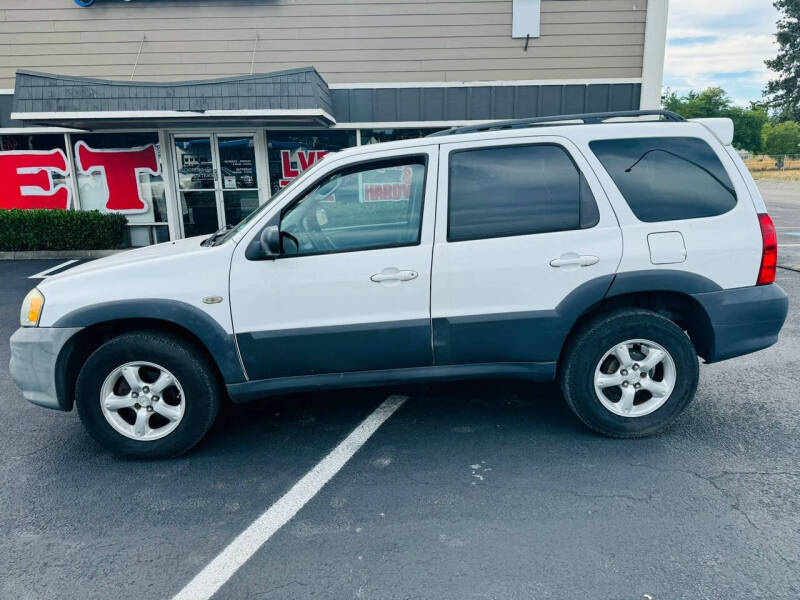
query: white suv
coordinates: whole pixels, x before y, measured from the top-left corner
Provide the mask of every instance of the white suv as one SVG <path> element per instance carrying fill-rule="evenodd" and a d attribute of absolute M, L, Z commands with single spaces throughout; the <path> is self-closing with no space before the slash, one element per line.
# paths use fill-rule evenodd
<path fill-rule="evenodd" d="M 666 111 L 638 111 L 522 120 L 453 129 L 425 138 L 352 148 L 326 157 L 230 231 L 151 246 L 85 264 L 43 281 L 23 302 L 20 328 L 11 338 L 11 373 L 28 401 L 69 412 L 74 402 L 89 432 L 110 450 L 136 457 L 174 456 L 194 446 L 209 429 L 222 401 L 243 402 L 275 393 L 444 379 L 500 377 L 559 382 L 567 402 L 584 424 L 604 434 L 625 438 L 652 434 L 669 425 L 693 398 L 698 381 L 698 356 L 713 363 L 775 344 L 787 312 L 787 296 L 775 282 L 776 234 L 756 186 L 732 146 L 733 125 L 727 118 L 687 121 Z"/>

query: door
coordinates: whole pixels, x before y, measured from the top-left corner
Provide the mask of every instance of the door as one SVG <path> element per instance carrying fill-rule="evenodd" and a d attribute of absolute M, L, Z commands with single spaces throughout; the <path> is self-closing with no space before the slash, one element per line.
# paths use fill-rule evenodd
<path fill-rule="evenodd" d="M 231 267 L 230 292 L 233 323 L 241 355 L 250 379 L 428 366 L 433 363 L 430 317 L 430 278 L 437 165 L 437 151 L 425 147 L 411 151 L 379 153 L 336 161 L 320 167 L 320 175 L 269 214 L 269 221 L 280 225 L 283 252 L 276 260 L 248 260 L 245 256 L 248 237 L 238 245 Z M 260 231 L 250 233 L 254 240 Z"/>
<path fill-rule="evenodd" d="M 176 179 L 179 193 L 184 237 L 213 233 L 223 227 L 236 224 L 258 206 L 260 189 L 256 171 L 255 138 L 254 134 L 209 134 L 175 135 L 174 140 Z"/>
<path fill-rule="evenodd" d="M 621 233 L 614 214 L 598 182 L 585 159 L 567 139 L 540 137 L 441 146 L 439 184 L 431 305 L 436 365 L 496 362 L 555 362 L 572 323 L 584 309 L 604 296 L 620 261 L 622 249 Z"/>

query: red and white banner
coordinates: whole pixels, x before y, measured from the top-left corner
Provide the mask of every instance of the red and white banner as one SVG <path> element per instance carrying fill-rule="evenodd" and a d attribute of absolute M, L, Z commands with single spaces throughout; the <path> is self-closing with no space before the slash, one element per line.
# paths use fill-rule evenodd
<path fill-rule="evenodd" d="M 68 174 L 67 158 L 60 148 L 49 151 L 10 151 L 0 152 L 0 209 L 58 209 L 65 210 L 70 207 L 71 195 L 69 187 L 62 183 L 54 185 L 53 174 L 57 173 L 64 177 Z"/>
<path fill-rule="evenodd" d="M 75 143 L 75 157 L 76 167 L 79 174 L 88 174 L 98 173 L 103 176 L 105 199 L 105 209 L 110 212 L 132 214 L 148 212 L 150 208 L 145 201 L 140 186 L 139 173 L 146 173 L 153 176 L 159 176 L 161 172 L 155 145 L 151 144 L 143 147 L 128 149 L 91 149 L 83 140 Z"/>
<path fill-rule="evenodd" d="M 161 171 L 155 144 L 129 149 L 93 149 L 84 142 L 80 141 L 75 144 L 74 151 L 76 172 L 80 175 L 97 175 L 101 186 L 98 207 L 105 211 L 130 214 L 145 213 L 151 210 L 140 184 L 140 174 L 145 173 L 152 176 L 161 176 Z M 71 189 L 66 183 L 54 184 L 53 175 L 57 173 L 64 178 L 69 177 L 69 168 L 65 154 L 60 148 L 48 151 L 29 150 L 0 151 L 0 209 L 69 209 L 71 205 Z"/>

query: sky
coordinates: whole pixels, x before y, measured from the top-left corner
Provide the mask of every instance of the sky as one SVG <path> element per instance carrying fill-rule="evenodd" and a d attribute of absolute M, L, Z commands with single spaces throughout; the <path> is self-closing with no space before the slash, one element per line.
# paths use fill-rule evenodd
<path fill-rule="evenodd" d="M 735 103 L 746 106 L 750 100 L 758 100 L 765 85 L 772 75 L 764 64 L 764 60 L 775 56 L 777 48 L 773 40 L 779 14 L 770 0 L 670 0 L 665 61 L 664 86 L 682 93 L 691 89 L 700 90 L 710 86 L 719 86 L 726 90 Z"/>

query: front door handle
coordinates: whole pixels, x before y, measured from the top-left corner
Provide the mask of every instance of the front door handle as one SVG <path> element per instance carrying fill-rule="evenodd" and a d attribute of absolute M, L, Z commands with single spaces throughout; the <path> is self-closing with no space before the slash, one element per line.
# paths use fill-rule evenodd
<path fill-rule="evenodd" d="M 571 251 L 570 253 L 561 254 L 561 256 L 550 261 L 550 266 L 558 268 L 563 267 L 585 267 L 593 265 L 599 262 L 599 257 L 591 255 L 580 255 Z"/>
<path fill-rule="evenodd" d="M 379 273 L 372 275 L 370 279 L 376 283 L 380 283 L 403 282 L 412 280 L 418 277 L 418 272 L 411 270 L 400 270 L 393 267 L 384 269 Z"/>

